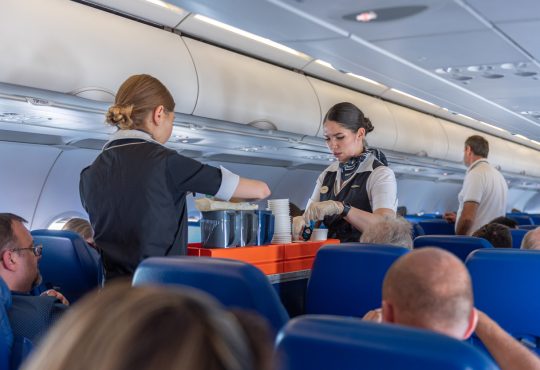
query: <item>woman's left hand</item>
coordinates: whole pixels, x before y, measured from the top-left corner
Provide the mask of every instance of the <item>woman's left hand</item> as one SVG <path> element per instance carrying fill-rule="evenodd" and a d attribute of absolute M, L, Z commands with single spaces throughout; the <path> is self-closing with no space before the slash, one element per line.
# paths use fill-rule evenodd
<path fill-rule="evenodd" d="M 316 221 L 323 220 L 325 216 L 338 215 L 343 212 L 344 207 L 342 202 L 335 201 L 331 200 L 326 201 L 318 202 L 312 202 L 309 206 L 304 213 L 304 218 L 308 220 Z"/>

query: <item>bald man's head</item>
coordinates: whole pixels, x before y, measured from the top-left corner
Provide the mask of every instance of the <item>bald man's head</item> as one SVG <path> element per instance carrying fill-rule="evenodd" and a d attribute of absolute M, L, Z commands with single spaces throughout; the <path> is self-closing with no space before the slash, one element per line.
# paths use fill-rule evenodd
<path fill-rule="evenodd" d="M 540 250 L 540 227 L 538 227 L 526 233 L 522 241 L 521 245 L 521 249 L 523 249 Z"/>
<path fill-rule="evenodd" d="M 422 248 L 411 252 L 398 259 L 387 272 L 383 285 L 383 320 L 390 322 L 437 331 L 460 339 L 467 335 L 472 324 L 473 297 L 470 277 L 463 263 L 453 255 L 441 249 L 435 248 Z"/>

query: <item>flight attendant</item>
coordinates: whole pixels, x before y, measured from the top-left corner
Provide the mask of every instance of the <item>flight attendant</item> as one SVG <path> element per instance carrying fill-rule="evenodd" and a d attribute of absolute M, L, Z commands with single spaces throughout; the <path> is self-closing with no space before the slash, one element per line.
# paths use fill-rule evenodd
<path fill-rule="evenodd" d="M 397 205 L 397 187 L 394 173 L 387 165 L 385 156 L 376 149 L 367 148 L 365 136 L 374 129 L 370 120 L 364 116 L 363 112 L 351 103 L 344 102 L 335 105 L 327 113 L 324 120 L 324 137 L 329 148 L 337 160 L 328 167 L 319 177 L 312 195 L 308 202 L 304 215 L 293 218 L 293 231 L 295 239 L 299 239 L 304 226 L 310 221 L 323 221 L 329 230 L 328 237 L 338 239 L 342 242 L 357 242 L 362 232 L 384 216 L 395 217 Z"/>
<path fill-rule="evenodd" d="M 101 252 L 107 279 L 132 275 L 140 261 L 151 256 L 185 255 L 187 247 L 187 228 L 186 193 L 193 192 L 212 195 L 225 201 L 231 198 L 246 199 L 263 199 L 271 193 L 265 182 L 242 178 L 226 169 L 209 166 L 183 156 L 164 146 L 172 134 L 175 103 L 169 91 L 160 81 L 150 75 L 134 75 L 127 79 L 118 90 L 115 101 L 106 114 L 106 122 L 118 129 L 93 163 L 82 171 L 80 179 L 80 192 L 82 203 L 88 214 L 95 233 L 94 239 L 97 247 Z"/>

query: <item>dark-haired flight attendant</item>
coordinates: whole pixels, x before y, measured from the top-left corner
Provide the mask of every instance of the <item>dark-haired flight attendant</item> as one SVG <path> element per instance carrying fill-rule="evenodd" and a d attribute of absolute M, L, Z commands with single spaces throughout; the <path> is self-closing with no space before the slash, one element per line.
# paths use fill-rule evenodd
<path fill-rule="evenodd" d="M 209 166 L 183 156 L 164 146 L 172 134 L 175 103 L 169 91 L 160 81 L 150 75 L 135 75 L 127 79 L 121 86 L 116 96 L 115 104 L 109 108 L 106 118 L 107 122 L 119 128 L 93 163 L 82 171 L 80 181 L 80 192 L 82 203 L 88 214 L 95 233 L 94 240 L 102 256 L 107 279 L 132 275 L 140 262 L 146 257 L 186 254 L 187 234 L 186 193 L 193 192 L 213 195 L 222 200 L 228 200 L 233 197 L 240 199 L 263 199 L 271 193 L 265 182 L 242 178 L 226 169 Z"/>
<path fill-rule="evenodd" d="M 376 149 L 367 148 L 365 136 L 374 129 L 369 119 L 364 116 L 363 112 L 351 103 L 345 102 L 334 105 L 327 113 L 324 120 L 324 136 L 328 146 L 337 161 L 331 164 L 319 177 L 304 214 L 293 219 L 294 239 L 299 239 L 303 228 L 308 222 L 322 220 L 329 230 L 328 237 L 338 239 L 342 242 L 357 242 L 363 231 L 382 217 L 395 217 L 397 205 L 397 187 L 394 173 L 387 165 L 385 155 Z"/>

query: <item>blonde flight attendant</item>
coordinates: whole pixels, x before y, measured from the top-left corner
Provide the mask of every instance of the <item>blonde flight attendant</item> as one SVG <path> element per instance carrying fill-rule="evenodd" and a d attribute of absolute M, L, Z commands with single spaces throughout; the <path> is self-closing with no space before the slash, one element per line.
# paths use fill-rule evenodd
<path fill-rule="evenodd" d="M 80 192 L 82 203 L 88 214 L 95 233 L 94 240 L 103 260 L 107 279 L 132 275 L 140 261 L 147 257 L 186 254 L 187 230 L 186 193 L 193 192 L 212 195 L 224 200 L 232 198 L 263 199 L 271 193 L 264 182 L 242 178 L 226 169 L 209 166 L 183 156 L 164 146 L 172 134 L 175 103 L 169 91 L 160 81 L 150 75 L 135 75 L 128 78 L 119 88 L 114 105 L 110 107 L 106 117 L 107 122 L 118 129 L 93 163 L 82 171 L 80 181 Z"/>

